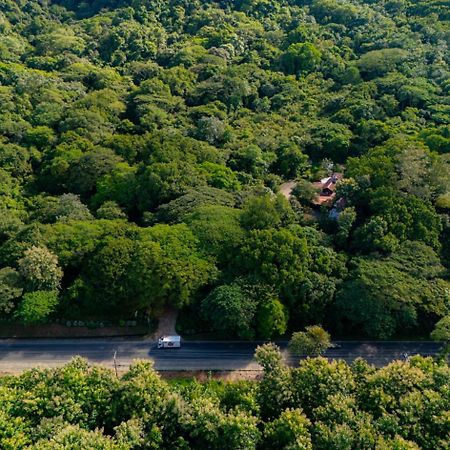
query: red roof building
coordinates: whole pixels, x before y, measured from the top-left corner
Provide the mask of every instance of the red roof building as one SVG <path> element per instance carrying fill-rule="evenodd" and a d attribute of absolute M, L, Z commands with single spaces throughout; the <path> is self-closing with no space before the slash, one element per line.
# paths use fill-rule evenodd
<path fill-rule="evenodd" d="M 319 189 L 319 193 L 315 199 L 313 200 L 313 204 L 320 206 L 326 204 L 331 204 L 336 196 L 335 192 L 337 183 L 343 178 L 343 173 L 334 173 L 330 176 L 312 184 Z"/>

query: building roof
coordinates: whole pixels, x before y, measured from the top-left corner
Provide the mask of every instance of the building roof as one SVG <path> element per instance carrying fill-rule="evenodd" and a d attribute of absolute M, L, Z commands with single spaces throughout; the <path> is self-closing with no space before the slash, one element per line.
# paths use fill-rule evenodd
<path fill-rule="evenodd" d="M 314 199 L 313 204 L 317 205 L 321 205 L 332 202 L 335 196 L 336 185 L 338 181 L 343 179 L 343 173 L 333 173 L 330 177 L 324 178 L 319 181 L 313 183 L 313 185 L 320 189 L 321 191 L 318 196 Z"/>
<path fill-rule="evenodd" d="M 334 174 L 328 178 L 322 186 L 322 189 L 328 189 L 334 192 L 336 188 L 336 184 L 341 178 L 342 180 L 342 176 L 337 176 L 342 174 Z"/>

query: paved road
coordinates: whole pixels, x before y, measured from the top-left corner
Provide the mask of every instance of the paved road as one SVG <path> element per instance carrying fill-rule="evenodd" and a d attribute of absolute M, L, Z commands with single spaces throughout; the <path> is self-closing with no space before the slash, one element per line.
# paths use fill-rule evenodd
<path fill-rule="evenodd" d="M 152 359 L 157 370 L 256 370 L 261 369 L 252 357 L 257 344 L 241 342 L 237 343 L 223 342 L 184 342 L 181 349 L 157 349 L 155 342 L 141 340 L 119 339 L 104 339 L 66 339 L 0 340 L 0 372 L 15 372 L 37 366 L 52 367 L 64 364 L 76 355 L 80 355 L 95 363 L 113 367 L 113 353 L 117 352 L 117 365 L 122 368 L 126 367 L 135 359 Z M 393 342 L 339 342 L 340 347 L 329 350 L 325 356 L 336 359 L 343 359 L 350 362 L 359 357 L 363 357 L 373 364 L 380 366 L 384 365 L 395 359 L 403 358 L 405 353 L 409 355 L 419 354 L 427 356 L 438 354 L 441 345 L 433 342 Z M 290 357 L 286 349 L 286 343 L 279 343 L 289 364 L 297 364 L 297 358 Z"/>

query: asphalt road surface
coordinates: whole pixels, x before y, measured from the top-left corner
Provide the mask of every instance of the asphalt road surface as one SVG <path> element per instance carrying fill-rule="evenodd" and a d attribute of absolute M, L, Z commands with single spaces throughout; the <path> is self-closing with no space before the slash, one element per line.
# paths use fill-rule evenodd
<path fill-rule="evenodd" d="M 155 342 L 142 340 L 118 339 L 104 339 L 66 339 L 0 340 L 0 372 L 16 372 L 37 366 L 46 367 L 53 367 L 65 364 L 73 357 L 77 355 L 87 358 L 90 362 L 112 367 L 114 363 L 113 356 L 116 352 L 116 363 L 119 368 L 127 368 L 134 359 L 152 359 L 157 370 L 257 370 L 261 367 L 252 359 L 257 344 L 244 342 L 183 342 L 182 347 L 178 349 L 158 349 Z M 377 366 L 383 366 L 396 359 L 403 359 L 416 354 L 427 356 L 434 356 L 439 352 L 441 344 L 433 342 L 392 341 L 388 342 L 337 342 L 338 347 L 328 350 L 325 356 L 332 359 L 342 359 L 349 362 L 360 356 Z M 298 358 L 291 357 L 286 349 L 286 343 L 279 343 L 287 362 L 294 365 L 298 363 Z"/>

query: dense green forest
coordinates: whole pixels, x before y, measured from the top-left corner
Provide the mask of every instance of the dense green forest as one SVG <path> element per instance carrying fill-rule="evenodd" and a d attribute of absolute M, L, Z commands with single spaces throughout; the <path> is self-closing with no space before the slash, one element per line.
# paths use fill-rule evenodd
<path fill-rule="evenodd" d="M 357 359 L 351 366 L 343 362 L 330 362 L 322 358 L 304 360 L 297 368 L 287 368 L 280 361 L 281 355 L 272 343 L 257 349 L 256 357 L 264 367 L 264 375 L 260 381 L 227 382 L 211 380 L 203 383 L 186 380 L 165 381 L 153 370 L 149 362 L 136 362 L 123 377 L 118 378 L 109 370 L 90 366 L 80 358 L 59 369 L 35 369 L 16 376 L 0 378 L 0 447 L 4 450 L 30 449 L 37 450 L 207 450 L 371 450 L 448 450 L 450 368 L 418 356 L 406 361 L 398 361 L 378 370 Z"/>
<path fill-rule="evenodd" d="M 336 335 L 381 338 L 430 334 L 436 322 L 450 313 L 450 211 L 450 5 L 444 0 L 101 0 L 0 0 L 0 319 L 29 323 L 60 320 L 124 320 L 156 317 L 167 304 L 181 309 L 179 328 L 184 333 L 212 332 L 245 338 L 269 338 L 319 322 Z M 317 417 L 330 414 L 340 416 L 342 433 L 352 435 L 348 422 L 366 430 L 367 414 L 376 414 L 379 425 L 414 441 L 418 429 L 404 425 L 415 413 L 415 396 L 409 395 L 399 417 L 384 416 L 386 399 L 404 389 L 385 395 L 365 387 L 341 403 L 339 387 L 333 405 L 312 406 L 316 442 L 332 438 L 328 422 Z M 236 393 L 248 411 L 233 415 L 213 400 L 213 412 L 198 429 L 190 425 L 189 408 L 208 409 L 203 403 L 186 407 L 186 435 L 203 442 L 210 419 L 222 430 L 244 427 L 250 442 L 260 439 L 252 409 L 260 407 L 244 389 Z M 124 404 L 108 415 L 110 380 L 95 371 L 88 376 L 99 377 L 99 402 L 89 417 L 74 399 L 69 412 L 90 426 L 112 426 L 112 417 L 134 417 Z M 54 373 L 34 372 L 2 385 L 11 392 L 32 386 L 42 378 L 45 391 L 76 368 Z M 335 173 L 344 174 L 336 186 L 336 207 L 315 205 L 315 182 Z M 438 386 L 438 373 L 423 361 L 406 369 L 412 385 Z M 276 439 L 284 420 L 306 431 L 310 421 L 294 410 L 264 431 L 266 439 Z M 33 408 L 40 400 L 32 399 L 12 414 L 27 436 Z M 40 425 L 39 435 L 89 432 L 50 421 Z M 137 396 L 140 365 L 117 388 Z M 278 189 L 287 180 L 298 182 L 289 200 Z M 138 435 L 132 422 L 121 426 L 118 436 Z M 417 448 L 400 440 L 377 448 Z M 385 371 L 370 373 L 374 381 L 398 369 L 395 364 Z M 435 440 L 420 440 L 418 445 L 436 449 Z M 433 389 L 428 397 L 431 410 L 437 400 Z M 352 371 L 338 364 L 323 370 Z M 368 409 L 360 413 L 355 405 L 368 401 Z M 353 373 L 353 387 L 363 375 Z M 157 389 L 167 389 L 153 376 Z M 155 440 L 163 432 L 155 425 Z"/>

